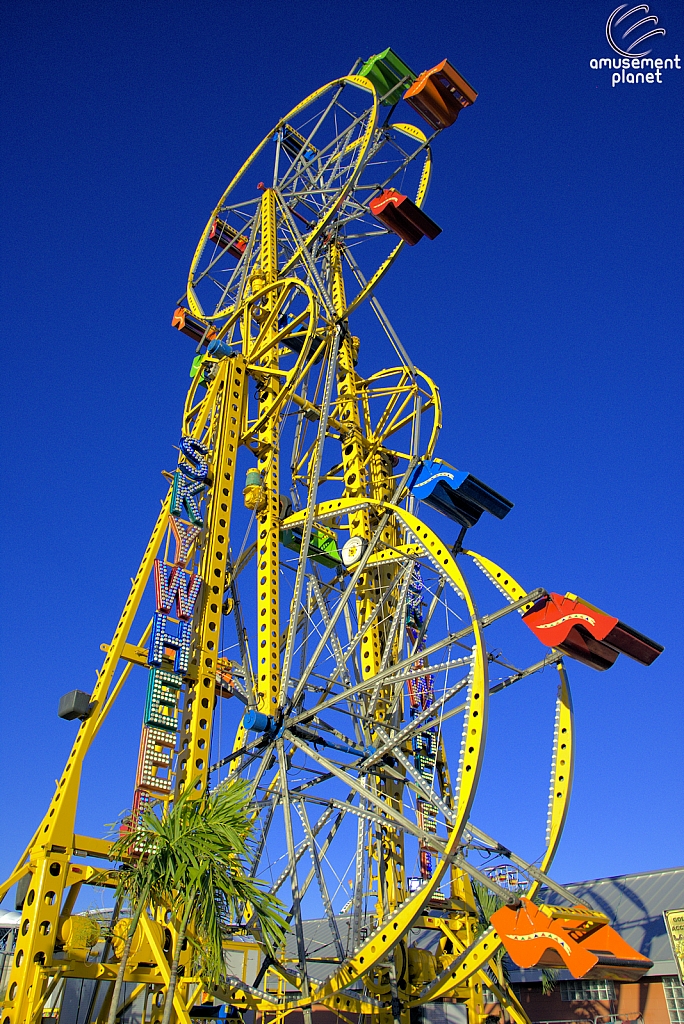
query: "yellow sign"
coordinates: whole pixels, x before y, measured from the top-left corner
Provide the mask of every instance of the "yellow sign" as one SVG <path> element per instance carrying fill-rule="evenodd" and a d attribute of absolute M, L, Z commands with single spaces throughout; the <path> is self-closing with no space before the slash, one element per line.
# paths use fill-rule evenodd
<path fill-rule="evenodd" d="M 681 983 L 684 984 L 684 909 L 680 910 L 669 910 L 664 912 L 664 916 L 667 929 Z"/>

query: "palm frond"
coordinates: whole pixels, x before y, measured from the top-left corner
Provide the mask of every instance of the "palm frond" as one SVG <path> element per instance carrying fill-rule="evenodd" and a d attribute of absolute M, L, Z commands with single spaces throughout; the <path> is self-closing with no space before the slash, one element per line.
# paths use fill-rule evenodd
<path fill-rule="evenodd" d="M 541 968 L 541 977 L 542 993 L 545 995 L 551 995 L 556 987 L 560 971 L 555 968 Z"/>
<path fill-rule="evenodd" d="M 249 876 L 250 856 L 249 842 L 255 828 L 247 781 L 236 780 L 198 798 L 191 784 L 171 807 L 160 814 L 150 809 L 143 813 L 137 825 L 114 843 L 110 857 L 121 862 L 119 874 L 119 893 L 134 903 L 147 888 L 152 903 L 161 903 L 171 908 L 175 920 L 180 921 L 190 908 L 191 929 L 197 939 L 204 972 L 214 982 L 225 972 L 222 946 L 230 927 L 256 917 L 266 947 L 270 953 L 281 943 L 287 927 L 280 901 L 265 890 L 261 882 Z"/>

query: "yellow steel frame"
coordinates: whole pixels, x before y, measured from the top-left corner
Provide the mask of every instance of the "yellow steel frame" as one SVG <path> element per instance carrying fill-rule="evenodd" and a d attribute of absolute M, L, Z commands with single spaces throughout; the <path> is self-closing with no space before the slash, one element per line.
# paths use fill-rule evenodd
<path fill-rule="evenodd" d="M 452 582 L 463 594 L 470 615 L 475 643 L 471 695 L 464 732 L 469 738 L 455 811 L 456 817 L 443 856 L 426 888 L 400 903 L 357 950 L 321 985 L 311 993 L 314 1000 L 335 1007 L 342 992 L 359 977 L 376 966 L 417 921 L 429 896 L 439 888 L 456 851 L 472 805 L 484 753 L 488 703 L 487 665 L 481 627 L 476 608 L 465 579 L 448 547 L 423 523 L 401 507 L 369 499 L 343 498 L 317 506 L 317 518 L 322 522 L 335 516 L 373 510 L 378 518 L 384 511 L 389 511 L 396 523 L 415 539 L 421 550 Z M 305 513 L 297 513 L 282 524 L 287 528 L 298 525 L 303 521 Z M 301 1000 L 293 999 L 288 1002 L 290 1009 L 302 1005 Z"/>
<path fill-rule="evenodd" d="M 277 326 L 276 322 L 278 309 L 275 291 L 264 296 L 262 309 L 268 323 L 262 353 L 249 353 L 249 359 L 271 371 L 260 392 L 258 419 L 262 424 L 258 429 L 258 462 L 266 492 L 265 507 L 258 515 L 257 554 L 257 707 L 267 714 L 277 707 L 280 693 L 279 650 L 279 578 L 278 574 L 280 517 L 279 502 L 279 424 L 277 414 L 280 382 L 276 373 L 278 369 Z M 276 194 L 271 188 L 264 193 L 261 209 L 261 276 L 266 287 L 272 287 L 278 279 L 278 260 L 276 230 Z M 249 335 L 245 331 L 244 344 L 249 345 Z"/>
<path fill-rule="evenodd" d="M 187 690 L 185 708 L 181 717 L 181 747 L 176 774 L 177 793 L 191 782 L 199 793 L 206 787 L 208 776 L 208 756 L 213 715 L 218 655 L 218 642 L 229 547 L 230 522 L 235 486 L 235 464 L 245 416 L 247 379 L 245 358 L 237 355 L 218 364 L 216 381 L 217 393 L 208 438 L 213 455 L 210 485 L 206 494 L 206 523 L 201 545 L 200 575 L 204 583 L 191 663 L 196 669 L 196 674 Z"/>
<path fill-rule="evenodd" d="M 355 171 L 351 174 L 338 195 L 338 201 L 302 240 L 307 247 L 322 234 L 334 216 L 338 205 L 353 187 L 364 165 L 365 158 L 377 123 L 378 113 L 378 98 L 373 85 L 362 76 L 351 75 L 334 80 L 311 94 L 279 121 L 274 130 L 268 133 L 232 179 L 212 214 L 201 236 L 190 267 L 187 294 L 188 303 L 192 312 L 208 322 L 223 319 L 231 314 L 232 310 L 228 309 L 212 314 L 204 311 L 196 295 L 194 284 L 195 273 L 214 221 L 238 182 L 261 152 L 271 141 L 275 133 L 298 114 L 327 93 L 346 83 L 356 86 L 369 93 L 371 98 L 371 109 L 364 133 L 357 148 L 358 152 Z M 296 254 L 282 270 L 285 277 L 299 258 Z"/>
<path fill-rule="evenodd" d="M 0 889 L 0 898 L 27 873 L 31 875 L 2 1018 L 4 1024 L 32 1021 L 45 1001 L 56 972 L 65 975 L 64 961 L 54 960 L 55 943 L 84 879 L 92 883 L 96 875 L 71 862 L 84 857 L 108 857 L 110 843 L 74 834 L 81 771 L 84 758 L 127 679 L 134 660 L 127 660 L 131 647 L 139 652 L 149 632 L 149 626 L 136 646 L 129 643 L 130 632 L 156 558 L 169 528 L 170 491 L 164 502 L 110 644 L 106 646 L 106 653 L 92 696 L 92 713 L 81 725 L 47 813 L 13 873 Z M 206 495 L 207 514 L 202 549 L 202 575 L 206 582 L 198 609 L 190 679 L 182 722 L 181 751 L 176 779 L 180 788 L 190 779 L 201 788 L 207 777 L 207 744 L 211 729 L 216 675 L 216 639 L 225 574 L 227 541 L 234 484 L 234 464 L 244 419 L 246 384 L 245 360 L 240 356 L 221 362 L 204 399 L 196 403 L 196 388 L 191 388 L 183 420 L 185 434 L 208 445 L 213 456 L 211 481 Z M 77 977 L 88 976 L 85 963 L 74 966 Z M 163 972 L 164 952 L 158 948 L 158 969 Z M 123 659 L 125 664 L 115 680 L 116 668 Z"/>
<path fill-rule="evenodd" d="M 323 981 L 294 995 L 286 993 L 284 969 L 267 971 L 264 995 L 242 981 L 209 989 L 217 997 L 282 1018 L 289 1012 L 316 1003 L 391 1020 L 391 1010 L 347 990 L 361 976 L 396 993 L 397 972 L 385 968 L 392 950 L 406 962 L 408 930 L 420 926 L 438 929 L 456 952 L 430 985 L 402 995 L 404 1020 L 410 1006 L 455 996 L 468 1002 L 474 1022 L 482 1015 L 481 985 L 491 988 L 516 1024 L 527 1024 L 526 1014 L 513 994 L 485 970 L 502 943 L 493 928 L 481 929 L 468 875 L 454 863 L 470 813 L 484 754 L 489 692 L 486 654 L 479 614 L 455 555 L 422 520 L 391 500 L 396 482 L 388 456 L 413 457 L 415 452 L 394 452 L 384 444 L 422 410 L 432 412 L 432 425 L 421 451 L 431 457 L 441 424 L 441 406 L 437 386 L 420 371 L 382 370 L 365 380 L 355 371 L 356 341 L 349 332 L 348 317 L 375 288 L 403 246 L 401 240 L 348 303 L 345 291 L 345 250 L 332 238 L 328 245 L 331 308 L 323 310 L 315 286 L 293 275 L 306 250 L 332 224 L 336 209 L 359 179 L 378 121 L 378 96 L 369 80 L 354 75 L 337 79 L 311 95 L 279 121 L 277 130 L 317 99 L 346 82 L 366 91 L 370 96 L 365 129 L 353 146 L 356 162 L 334 204 L 301 241 L 301 248 L 281 268 L 278 256 L 277 222 L 280 199 L 276 188 L 265 188 L 261 201 L 258 256 L 240 305 L 214 314 L 204 312 L 195 292 L 195 275 L 214 220 L 235 186 L 273 136 L 271 131 L 233 178 L 208 222 L 191 263 L 187 299 L 192 314 L 217 326 L 219 340 L 240 329 L 243 350 L 205 362 L 214 369 L 209 383 L 196 375 L 183 411 L 182 434 L 206 445 L 210 470 L 205 496 L 206 521 L 196 548 L 203 588 L 195 613 L 190 667 L 180 719 L 180 743 L 175 771 L 175 793 L 192 784 L 199 794 L 207 784 L 222 604 L 227 578 L 237 452 L 242 445 L 256 457 L 266 497 L 256 514 L 256 570 L 257 654 L 254 705 L 266 714 L 273 714 L 284 702 L 280 665 L 279 531 L 304 526 L 309 509 L 281 518 L 279 458 L 281 417 L 288 402 L 320 422 L 321 408 L 300 394 L 300 386 L 314 364 L 317 345 L 325 344 L 328 354 L 339 335 L 336 371 L 337 390 L 322 434 L 341 441 L 343 497 L 315 505 L 316 524 L 345 519 L 350 535 L 370 541 L 381 517 L 387 517 L 381 541 L 357 581 L 355 595 L 358 625 L 372 618 L 380 589 L 392 581 L 391 562 L 413 556 L 430 561 L 464 598 L 472 633 L 471 675 L 465 707 L 464 746 L 455 793 L 442 740 L 437 754 L 441 793 L 454 815 L 431 878 L 418 893 L 409 894 L 404 876 L 402 820 L 405 782 L 369 775 L 360 790 L 387 808 L 386 826 L 378 827 L 368 849 L 369 869 L 378 885 L 377 928 Z M 110 843 L 74 833 L 82 763 L 134 665 L 146 664 L 149 625 L 135 644 L 130 632 L 153 567 L 168 531 L 171 493 L 165 499 L 105 657 L 92 696 L 92 713 L 81 725 L 47 813 L 0 894 L 31 874 L 1 1024 L 37 1024 L 49 996 L 65 977 L 112 981 L 117 965 L 55 958 L 55 946 L 83 883 L 115 886 L 117 876 L 78 861 L 109 856 Z M 562 662 L 558 662 L 559 683 L 547 846 L 540 868 L 546 872 L 556 852 L 566 817 L 572 777 L 573 725 L 569 686 Z M 155 966 L 130 965 L 125 980 L 163 996 L 170 977 L 157 923 L 143 915 L 140 926 Z M 361 674 L 366 681 L 379 674 L 387 634 L 375 620 L 361 640 Z M 496 564 L 473 552 L 466 552 L 512 602 L 528 593 Z M 425 134 L 409 124 L 391 126 L 421 144 L 425 155 L 415 203 L 424 204 L 433 165 Z M 185 976 L 174 994 L 175 1020 L 190 1024 L 189 1010 L 203 981 Z M 451 895 L 449 916 L 431 919 L 424 907 L 448 877 Z M 382 742 L 392 694 L 380 688 L 374 708 L 376 730 L 367 741 Z M 305 338 L 289 370 L 281 366 L 282 346 L 295 329 Z M 279 315 L 296 293 L 303 301 L 300 313 L 284 327 Z M 248 418 L 247 379 L 257 382 L 259 397 L 255 418 Z M 376 422 L 371 404 L 385 389 L 388 404 Z M 239 725 L 233 749 L 241 747 L 246 733 Z M 302 741 L 285 728 L 284 740 L 296 745 Z M 159 1007 L 152 1009 L 151 1024 L 160 1019 Z M 311 450 L 298 468 L 304 474 Z"/>
<path fill-rule="evenodd" d="M 115 651 L 123 658 L 126 646 L 142 654 L 145 635 L 137 646 L 128 644 L 128 633 L 153 562 L 167 529 L 168 509 L 167 497 L 103 664 L 93 699 L 101 709 L 82 725 L 44 823 L 0 893 L 4 892 L 29 870 L 33 876 L 8 991 L 14 995 L 5 1006 L 3 1021 L 33 1021 L 56 978 L 65 976 L 113 978 L 111 966 L 50 963 L 64 893 L 85 879 L 70 862 L 75 856 L 107 856 L 109 843 L 72 835 L 81 762 L 127 676 L 133 661 L 129 661 L 112 687 Z M 475 1010 L 473 978 L 495 990 L 515 1021 L 524 1024 L 524 1012 L 510 992 L 498 991 L 492 979 L 482 974 L 483 965 L 501 948 L 498 936 L 490 928 L 472 945 L 476 924 L 468 878 L 450 864 L 470 811 L 483 754 L 487 712 L 487 669 L 477 611 L 453 555 L 426 525 L 399 506 L 357 495 L 320 504 L 316 510 L 319 523 L 346 514 L 353 530 L 369 535 L 371 513 L 376 521 L 383 512 L 390 512 L 397 528 L 413 540 L 409 547 L 431 559 L 463 593 L 471 616 L 475 646 L 472 694 L 467 725 L 472 753 L 464 767 L 456 810 L 458 816 L 428 890 L 436 891 L 449 868 L 452 875 L 452 896 L 462 899 L 463 911 L 452 916 L 449 933 L 457 951 L 469 953 L 421 994 L 420 1003 L 464 993 Z M 194 406 L 190 396 L 184 421 L 196 437 L 214 441 L 214 465 L 202 565 L 206 580 L 219 573 L 202 604 L 195 659 L 201 670 L 189 690 L 182 728 L 188 746 L 179 765 L 178 782 L 181 786 L 191 773 L 201 781 L 206 760 L 204 743 L 214 700 L 202 705 L 202 690 L 211 690 L 215 653 L 212 643 L 225 566 L 225 540 L 228 532 L 236 441 L 244 427 L 246 363 L 240 356 L 222 363 L 205 401 Z M 407 900 L 399 875 L 390 908 L 378 908 L 379 927 L 345 963 L 307 997 L 281 1000 L 281 1013 L 312 1002 L 377 1014 L 377 1007 L 344 992 L 360 976 L 369 973 L 422 917 L 426 891 Z M 572 715 L 567 678 L 560 664 L 561 681 L 554 758 L 555 781 L 549 840 L 541 868 L 547 870 L 555 853 L 567 811 L 572 771 Z M 157 968 L 127 973 L 127 980 L 164 987 L 169 967 L 152 931 L 146 936 L 157 957 Z M 485 557 L 468 552 L 512 600 L 526 594 L 513 578 Z M 242 1005 L 266 1010 L 272 1006 L 244 987 L 215 992 Z M 340 361 L 339 394 L 343 399 L 346 386 L 357 392 L 350 347 Z M 297 513 L 281 523 L 272 505 L 273 518 L 267 508 L 259 527 L 290 528 L 302 524 L 306 512 Z M 364 473 L 362 447 L 350 445 L 344 474 Z M 372 600 L 372 586 L 365 582 L 359 590 L 359 605 Z M 187 1024 L 187 1010 L 179 994 L 175 1003 L 177 1018 Z M 400 813 L 401 792 L 382 795 Z M 355 424 L 341 409 L 340 417 L 352 437 Z M 276 433 L 266 437 L 266 444 L 277 444 Z M 383 560 L 379 554 L 374 561 L 378 568 Z M 86 881 L 94 879 L 90 868 Z"/>
<path fill-rule="evenodd" d="M 376 500 L 387 497 L 387 488 L 377 476 L 377 459 L 371 461 L 369 475 L 358 402 L 359 380 L 355 371 L 353 345 L 349 330 L 345 329 L 339 348 L 338 363 L 338 416 L 342 425 L 341 440 L 345 490 L 350 500 L 362 498 L 368 491 Z M 377 886 L 376 914 L 379 921 L 387 919 L 404 900 L 406 884 L 403 874 L 403 831 L 389 823 L 377 829 L 374 842 L 369 836 L 368 851 L 369 886 Z M 360 628 L 373 616 L 381 575 L 391 576 L 387 566 L 378 566 L 367 571 L 359 580 L 356 597 L 357 619 Z M 363 678 L 370 679 L 380 671 L 385 638 L 374 621 L 363 637 L 361 651 L 361 670 Z M 331 289 L 335 312 L 342 322 L 346 312 L 346 303 L 340 246 L 334 244 L 331 248 Z M 403 809 L 403 784 L 398 780 L 388 781 L 370 778 L 367 783 L 394 811 L 401 813 Z M 358 536 L 369 542 L 373 534 L 369 506 L 353 509 L 348 518 L 350 536 Z M 382 689 L 373 713 L 380 725 L 385 719 L 388 700 L 393 695 Z M 384 539 L 391 543 L 398 543 L 396 529 L 386 529 Z M 377 741 L 377 735 L 370 735 L 370 742 Z"/>

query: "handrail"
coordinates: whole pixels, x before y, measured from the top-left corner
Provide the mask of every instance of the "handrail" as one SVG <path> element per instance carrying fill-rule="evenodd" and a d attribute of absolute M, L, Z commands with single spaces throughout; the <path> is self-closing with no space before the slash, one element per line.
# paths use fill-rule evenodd
<path fill-rule="evenodd" d="M 535 1024 L 579 1024 L 580 1020 L 588 1024 L 634 1024 L 639 1021 L 643 1024 L 643 1012 L 637 1012 L 622 1014 L 613 1014 L 597 1015 L 593 1017 L 581 1018 L 576 1017 L 565 1020 L 551 1020 L 535 1021 Z"/>

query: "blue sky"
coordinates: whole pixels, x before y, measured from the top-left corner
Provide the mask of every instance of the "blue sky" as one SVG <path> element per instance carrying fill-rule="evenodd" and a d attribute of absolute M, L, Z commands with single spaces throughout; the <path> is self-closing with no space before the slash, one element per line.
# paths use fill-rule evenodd
<path fill-rule="evenodd" d="M 70 688 L 90 689 L 165 490 L 160 470 L 172 468 L 192 346 L 169 325 L 197 239 L 228 179 L 271 126 L 304 95 L 389 44 L 417 71 L 448 57 L 479 92 L 478 100 L 438 142 L 427 211 L 444 230 L 437 240 L 402 254 L 378 295 L 413 358 L 441 387 L 446 416 L 438 454 L 483 479 L 516 503 L 505 522 L 482 522 L 472 543 L 527 585 L 577 593 L 666 645 L 666 653 L 648 670 L 623 658 L 605 675 L 571 664 L 578 737 L 574 800 L 554 875 L 564 881 L 680 865 L 683 811 L 681 659 L 682 101 L 684 69 L 664 71 L 662 83 L 611 86 L 610 71 L 590 69 L 590 59 L 612 56 L 603 32 L 611 1 L 573 4 L 407 3 L 296 0 L 244 2 L 86 3 L 16 3 L 4 11 L 4 164 L 2 292 L 6 390 L 2 616 L 2 875 L 8 873 L 43 815 L 76 729 L 56 716 L 58 697 Z M 82 827 L 97 831 L 130 803 L 143 695 L 129 691 L 89 757 L 82 795 Z M 510 838 L 531 807 L 537 764 L 537 689 L 530 687 L 528 705 L 493 727 L 492 743 L 516 736 L 507 771 L 484 779 L 479 802 L 498 806 L 502 841 Z M 684 14 L 673 0 L 651 4 L 668 34 L 653 41 L 653 58 L 684 54 Z"/>

